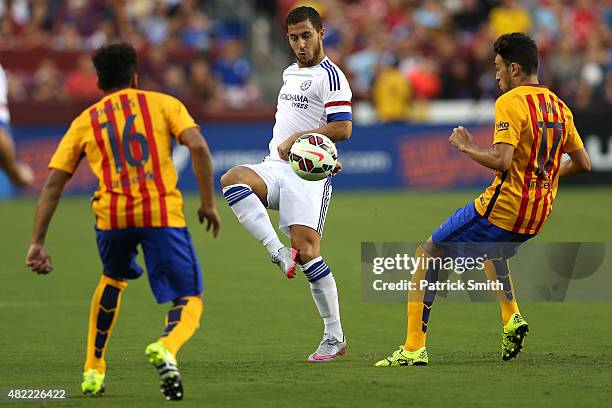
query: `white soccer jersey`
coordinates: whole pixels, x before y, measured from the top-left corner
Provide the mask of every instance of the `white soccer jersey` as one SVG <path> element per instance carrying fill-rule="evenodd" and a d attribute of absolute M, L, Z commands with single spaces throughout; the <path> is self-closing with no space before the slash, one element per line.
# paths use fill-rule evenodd
<path fill-rule="evenodd" d="M 318 65 L 301 68 L 295 63 L 288 67 L 283 74 L 283 85 L 279 93 L 272 139 L 269 144 L 270 154 L 266 160 L 281 160 L 276 148 L 285 140 L 294 133 L 318 128 L 332 121 L 347 120 L 352 120 L 351 100 L 352 96 L 348 81 L 342 71 L 326 57 Z"/>
<path fill-rule="evenodd" d="M 0 124 L 8 124 L 10 121 L 10 117 L 8 109 L 8 102 L 7 98 L 8 90 L 8 83 L 6 75 L 4 70 L 0 64 Z"/>

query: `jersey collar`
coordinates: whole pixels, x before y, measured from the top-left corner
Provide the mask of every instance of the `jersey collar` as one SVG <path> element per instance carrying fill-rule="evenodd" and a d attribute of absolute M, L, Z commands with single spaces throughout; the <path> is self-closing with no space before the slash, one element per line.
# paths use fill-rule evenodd
<path fill-rule="evenodd" d="M 523 86 L 536 87 L 543 88 L 548 88 L 547 86 L 540 84 L 526 84 L 522 85 L 519 86 Z"/>

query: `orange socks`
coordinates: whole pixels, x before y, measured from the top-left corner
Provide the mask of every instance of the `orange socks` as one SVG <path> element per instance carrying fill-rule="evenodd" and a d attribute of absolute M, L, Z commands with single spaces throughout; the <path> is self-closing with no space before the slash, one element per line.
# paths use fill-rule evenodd
<path fill-rule="evenodd" d="M 406 341 L 403 347 L 408 351 L 415 351 L 424 346 L 426 341 L 426 334 L 430 312 L 436 295 L 436 291 L 424 290 L 410 290 L 408 296 L 408 324 Z M 514 295 L 512 281 L 507 260 L 496 260 L 494 261 L 485 261 L 485 271 L 487 279 L 501 282 L 504 289 L 496 292 L 500 305 L 504 326 L 515 312 L 520 314 Z M 433 268 L 427 269 L 425 264 L 419 264 L 417 270 L 413 275 L 411 281 L 417 284 L 424 279 L 431 283 L 438 281 L 438 271 Z M 416 251 L 415 257 L 426 259 L 428 255 L 420 245 Z"/>
<path fill-rule="evenodd" d="M 84 367 L 84 371 L 94 368 L 101 373 L 105 373 L 106 366 L 104 358 L 107 345 L 118 316 L 123 290 L 128 286 L 127 282 L 119 281 L 104 275 L 102 275 L 91 301 L 89 320 L 86 361 Z"/>
<path fill-rule="evenodd" d="M 493 281 L 498 280 L 503 286 L 503 290 L 496 291 L 500 306 L 502 317 L 503 325 L 507 324 L 510 318 L 513 313 L 520 313 L 518 307 L 514 294 L 513 286 L 508 263 L 508 260 L 496 260 L 492 261 L 484 261 L 485 271 L 487 279 Z"/>
<path fill-rule="evenodd" d="M 408 313 L 407 336 L 403 348 L 408 351 L 415 351 L 424 346 L 425 346 L 427 326 L 432 305 L 435 299 L 436 291 L 427 290 L 410 290 L 408 296 L 408 304 L 407 309 Z M 424 259 L 423 264 L 419 263 L 416 271 L 413 275 L 411 281 L 416 283 L 418 289 L 420 280 L 426 279 L 430 282 L 436 282 L 438 278 L 438 271 L 434 268 L 426 270 L 426 260 L 428 255 L 420 245 L 416 251 L 415 257 Z"/>
<path fill-rule="evenodd" d="M 92 298 L 90 309 L 86 360 L 83 371 L 93 368 L 101 373 L 105 373 L 106 366 L 105 359 L 106 348 L 119 313 L 122 293 L 129 283 L 121 281 L 103 275 L 100 280 Z M 198 328 L 203 311 L 203 303 L 201 298 L 197 296 L 188 296 L 175 301 L 173 306 L 168 313 L 165 320 L 166 328 L 160 340 L 168 349 L 175 356 L 183 345 L 195 332 Z"/>
<path fill-rule="evenodd" d="M 160 340 L 175 357 L 180 349 L 195 332 L 199 327 L 200 320 L 203 312 L 203 302 L 200 296 L 188 296 L 175 301 L 173 306 L 170 310 L 165 320 L 166 327 L 164 333 L 161 337 Z"/>

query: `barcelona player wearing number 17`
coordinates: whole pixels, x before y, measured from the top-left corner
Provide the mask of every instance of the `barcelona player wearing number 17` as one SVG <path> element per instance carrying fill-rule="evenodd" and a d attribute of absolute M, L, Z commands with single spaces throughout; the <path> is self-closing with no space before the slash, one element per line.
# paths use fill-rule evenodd
<path fill-rule="evenodd" d="M 158 303 L 173 301 L 173 305 L 167 315 L 165 329 L 159 340 L 149 345 L 145 351 L 149 361 L 157 369 L 161 379 L 161 388 L 167 399 L 180 400 L 183 396 L 182 384 L 175 357 L 181 346 L 196 332 L 203 311 L 201 270 L 182 210 L 183 204 L 181 193 L 177 188 L 177 174 L 172 161 L 171 150 L 173 138 L 189 148 L 201 196 L 201 205 L 197 212 L 200 222 L 207 221 L 207 230 L 212 227 L 215 238 L 221 228 L 213 189 L 213 173 L 209 149 L 194 120 L 180 101 L 168 95 L 137 89 L 136 52 L 130 44 L 112 44 L 97 51 L 93 58 L 98 77 L 98 85 L 105 95 L 102 99 L 82 112 L 73 122 L 61 141 L 49 164 L 50 172 L 39 198 L 31 244 L 25 262 L 35 272 L 45 274 L 52 271 L 51 260 L 44 246 L 47 229 L 64 188 L 84 156 L 100 182 L 92 200 L 98 248 L 103 266 L 103 273 L 91 302 L 86 356 L 82 386 L 84 394 L 99 395 L 104 394 L 105 352 L 119 313 L 122 295 L 130 280 L 140 277 L 144 270 L 135 261 L 139 244 L 143 251 L 151 288 Z"/>
<path fill-rule="evenodd" d="M 590 161 L 574 124 L 572 114 L 565 103 L 539 82 L 537 77 L 538 53 L 536 45 L 526 34 L 518 33 L 501 35 L 494 44 L 496 77 L 503 94 L 495 103 L 495 127 L 492 147 L 483 148 L 474 145 L 468 131 L 461 126 L 454 129 L 449 139 L 450 144 L 479 164 L 496 171 L 496 176 L 492 184 L 473 202 L 458 210 L 441 225 L 417 251 L 416 257 L 448 256 L 467 248 L 477 252 L 475 256 L 485 256 L 489 259 L 484 262 L 487 279 L 500 282 L 504 289 L 496 291 L 502 314 L 502 359 L 506 361 L 516 357 L 522 348 L 528 325 L 520 312 L 514 294 L 507 259 L 514 255 L 522 243 L 538 234 L 552 211 L 553 201 L 556 195 L 560 176 L 568 176 L 590 171 Z M 436 291 L 410 291 L 408 298 L 408 327 L 406 342 L 385 359 L 378 361 L 375 366 L 395 366 L 424 365 L 428 363 L 428 355 L 425 345 L 427 327 Z M 437 269 L 419 268 L 413 276 L 413 282 L 425 279 L 429 282 L 437 282 Z M 563 152 L 568 154 L 570 160 L 562 161 Z M 451 246 L 458 242 L 463 244 Z"/>

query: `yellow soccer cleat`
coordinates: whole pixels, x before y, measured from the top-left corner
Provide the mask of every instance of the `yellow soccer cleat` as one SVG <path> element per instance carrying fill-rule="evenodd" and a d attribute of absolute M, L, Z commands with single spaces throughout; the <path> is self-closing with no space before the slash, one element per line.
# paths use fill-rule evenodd
<path fill-rule="evenodd" d="M 81 386 L 82 392 L 86 395 L 99 396 L 103 396 L 105 391 L 105 386 L 104 382 L 105 374 L 100 373 L 95 369 L 92 368 L 83 373 L 83 380 Z"/>
<path fill-rule="evenodd" d="M 406 351 L 401 345 L 398 350 L 395 351 L 385 359 L 379 361 L 374 365 L 377 367 L 399 366 L 428 365 L 428 356 L 427 351 L 425 346 L 422 347 L 415 351 Z"/>
<path fill-rule="evenodd" d="M 502 340 L 502 360 L 507 361 L 516 357 L 521 352 L 524 339 L 529 329 L 528 324 L 522 316 L 516 313 L 514 313 L 510 318 L 507 324 L 503 327 Z"/>

